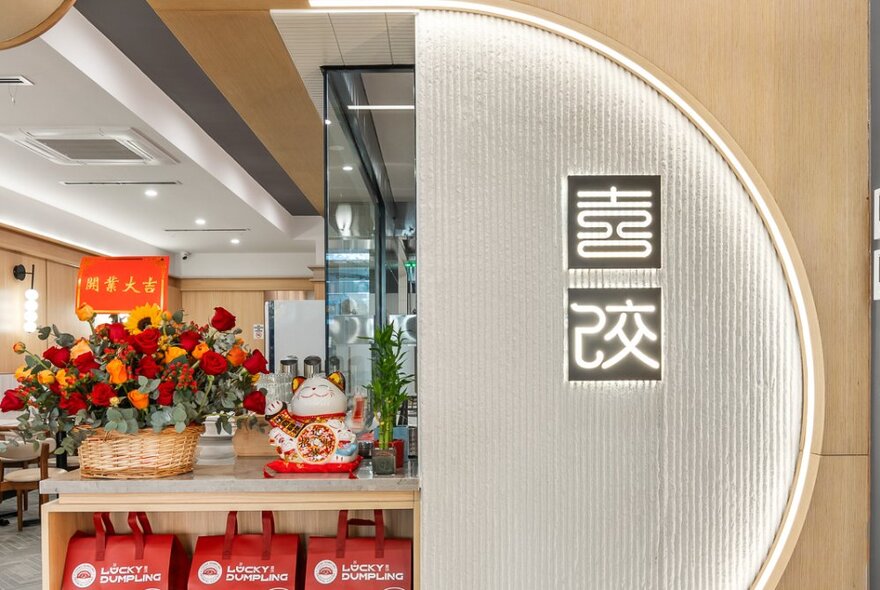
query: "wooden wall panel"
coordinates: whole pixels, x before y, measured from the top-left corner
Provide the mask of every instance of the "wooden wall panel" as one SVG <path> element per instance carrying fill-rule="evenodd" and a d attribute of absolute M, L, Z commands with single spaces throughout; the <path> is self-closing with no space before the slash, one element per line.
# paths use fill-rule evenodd
<path fill-rule="evenodd" d="M 77 318 L 75 314 L 76 284 L 78 268 L 50 261 L 46 261 L 47 267 L 46 309 L 48 321 L 57 325 L 60 330 L 78 336 L 87 337 L 90 331 L 88 325 Z"/>
<path fill-rule="evenodd" d="M 264 341 L 254 341 L 252 328 L 254 324 L 264 324 L 264 291 L 216 291 L 212 292 L 192 291 L 182 291 L 182 302 L 187 318 L 201 324 L 208 323 L 213 315 L 215 307 L 223 307 L 235 315 L 237 319 L 237 325 L 243 329 L 242 338 L 251 349 L 258 348 L 264 351 Z"/>
<path fill-rule="evenodd" d="M 35 265 L 35 278 L 34 287 L 40 294 L 38 313 L 38 325 L 44 324 L 47 318 L 46 295 L 46 260 L 0 249 L 0 373 L 10 373 L 23 363 L 22 357 L 12 352 L 12 345 L 18 341 L 23 341 L 31 351 L 38 352 L 45 350 L 45 343 L 39 340 L 35 334 L 26 335 L 23 330 L 24 293 L 30 286 L 30 276 L 23 281 L 19 281 L 13 277 L 12 270 L 15 265 L 24 264 L 29 271 L 32 264 Z"/>
<path fill-rule="evenodd" d="M 821 460 L 812 503 L 798 544 L 778 588 L 782 590 L 829 589 L 837 590 L 867 588 L 867 576 L 869 509 L 869 485 L 870 458 L 866 456 L 824 456 Z"/>

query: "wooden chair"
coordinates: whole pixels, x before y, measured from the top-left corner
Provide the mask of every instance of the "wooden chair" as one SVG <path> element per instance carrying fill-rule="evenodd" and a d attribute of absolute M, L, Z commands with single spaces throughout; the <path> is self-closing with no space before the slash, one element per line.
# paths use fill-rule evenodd
<path fill-rule="evenodd" d="M 35 451 L 31 445 L 24 445 L 16 447 L 9 447 L 4 453 L 0 453 L 0 490 L 5 488 L 13 490 L 16 495 L 17 525 L 20 532 L 23 528 L 24 524 L 24 514 L 28 506 L 28 495 L 31 491 L 38 490 L 40 481 L 54 475 L 64 473 L 65 469 L 49 468 L 49 456 L 56 446 L 54 439 L 48 439 L 40 445 L 39 451 Z M 7 471 L 6 465 L 25 462 L 24 468 Z M 25 466 L 36 460 L 40 466 L 30 468 Z M 39 499 L 40 507 L 45 501 L 47 496 L 40 494 Z"/>

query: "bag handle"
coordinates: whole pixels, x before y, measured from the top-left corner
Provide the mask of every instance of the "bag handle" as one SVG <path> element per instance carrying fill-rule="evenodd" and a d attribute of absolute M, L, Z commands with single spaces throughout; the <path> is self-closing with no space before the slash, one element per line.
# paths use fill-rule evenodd
<path fill-rule="evenodd" d="M 142 560 L 144 556 L 145 544 L 145 536 L 153 533 L 149 522 L 144 512 L 130 512 L 128 516 L 128 523 L 135 541 L 135 560 Z"/>
<path fill-rule="evenodd" d="M 104 561 L 106 550 L 106 535 L 116 534 L 108 512 L 102 512 L 93 514 L 93 520 L 95 531 L 95 561 Z"/>
<path fill-rule="evenodd" d="M 222 558 L 223 560 L 227 560 L 231 558 L 233 539 L 238 534 L 237 511 L 229 511 L 227 518 L 227 524 L 224 539 Z"/>
<path fill-rule="evenodd" d="M 262 560 L 269 560 L 271 557 L 271 551 L 272 541 L 275 531 L 274 516 L 272 511 L 262 511 Z M 238 533 L 237 511 L 230 511 L 227 517 L 227 524 L 224 539 L 222 558 L 225 560 L 231 559 L 233 542 Z"/>
<path fill-rule="evenodd" d="M 263 528 L 262 535 L 263 545 L 262 560 L 268 560 L 271 558 L 271 553 L 272 541 L 275 531 L 274 514 L 270 511 L 262 511 L 262 524 Z"/>
<path fill-rule="evenodd" d="M 385 532 L 383 510 L 377 508 L 374 512 L 374 520 L 358 519 L 348 519 L 348 510 L 343 510 L 339 512 L 338 521 L 336 543 L 337 548 L 336 555 L 340 559 L 344 557 L 349 526 L 375 526 L 375 558 L 384 558 Z"/>

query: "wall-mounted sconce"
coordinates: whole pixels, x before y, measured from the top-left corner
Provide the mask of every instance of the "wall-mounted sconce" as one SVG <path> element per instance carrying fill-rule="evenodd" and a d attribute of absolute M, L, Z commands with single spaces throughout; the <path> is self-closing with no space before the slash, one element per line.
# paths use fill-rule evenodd
<path fill-rule="evenodd" d="M 34 281 L 35 265 L 32 265 L 31 270 L 27 271 L 24 265 L 20 264 L 13 267 L 13 275 L 16 280 L 24 281 L 29 274 L 31 278 L 31 283 L 30 288 L 25 291 L 24 312 L 23 316 L 24 318 L 23 330 L 27 333 L 32 333 L 37 330 L 38 306 L 39 293 L 34 287 Z"/>
<path fill-rule="evenodd" d="M 343 202 L 336 207 L 335 216 L 336 224 L 341 236 L 346 237 L 351 236 L 351 228 L 353 220 L 353 211 L 351 205 Z"/>

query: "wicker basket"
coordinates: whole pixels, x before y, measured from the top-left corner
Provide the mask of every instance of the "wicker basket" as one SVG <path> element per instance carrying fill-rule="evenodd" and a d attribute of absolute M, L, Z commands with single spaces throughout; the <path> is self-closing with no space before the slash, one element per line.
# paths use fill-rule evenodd
<path fill-rule="evenodd" d="M 98 429 L 81 443 L 78 451 L 81 476 L 89 478 L 128 479 L 149 479 L 167 477 L 187 473 L 193 470 L 199 438 L 205 428 L 201 425 L 190 425 L 183 432 L 177 433 L 174 428 L 167 428 L 157 434 L 151 429 L 142 429 L 136 434 L 124 434 L 114 431 L 108 432 L 102 429 Z"/>

